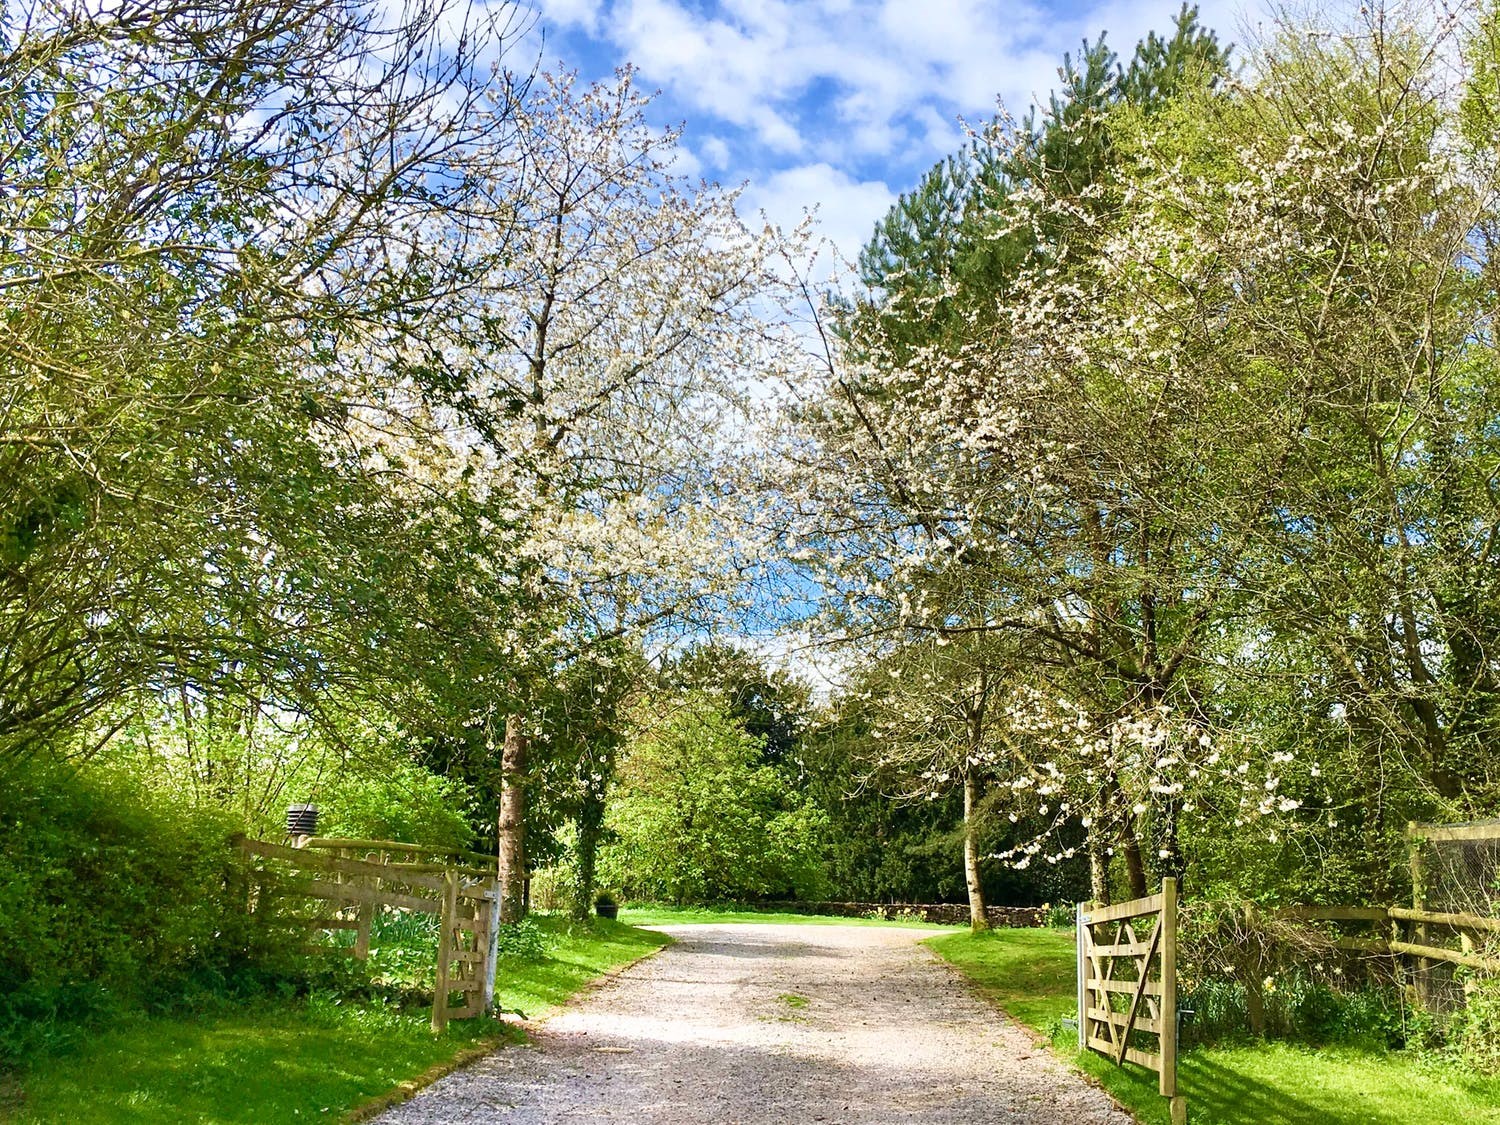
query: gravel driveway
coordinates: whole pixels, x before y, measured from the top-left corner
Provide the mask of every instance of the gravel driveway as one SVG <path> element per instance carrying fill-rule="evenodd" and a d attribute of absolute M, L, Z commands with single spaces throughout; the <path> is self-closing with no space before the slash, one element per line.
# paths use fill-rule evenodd
<path fill-rule="evenodd" d="M 1132 1119 L 1052 1058 L 971 993 L 961 979 L 918 942 L 922 931 L 892 928 L 794 925 L 693 925 L 665 927 L 679 942 L 621 974 L 541 1026 L 531 1047 L 508 1047 L 444 1079 L 377 1119 L 387 1125 L 435 1125 L 440 1122 L 701 1122 L 782 1125 L 806 1123 L 963 1122 L 1032 1125 L 1132 1125 Z"/>

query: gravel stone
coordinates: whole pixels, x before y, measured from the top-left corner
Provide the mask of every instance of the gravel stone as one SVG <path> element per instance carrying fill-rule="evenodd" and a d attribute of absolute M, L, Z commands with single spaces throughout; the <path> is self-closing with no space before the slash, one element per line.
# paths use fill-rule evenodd
<path fill-rule="evenodd" d="M 505 1048 L 447 1077 L 376 1119 L 385 1125 L 434 1125 L 451 1122 L 501 1122 L 538 1125 L 555 1122 L 720 1123 L 775 1125 L 923 1122 L 1012 1123 L 1016 1125 L 1132 1125 L 1134 1120 L 975 996 L 963 980 L 919 942 L 922 932 L 900 928 L 778 925 L 661 926 L 679 942 L 625 971 L 534 1030 L 533 1046 Z"/>

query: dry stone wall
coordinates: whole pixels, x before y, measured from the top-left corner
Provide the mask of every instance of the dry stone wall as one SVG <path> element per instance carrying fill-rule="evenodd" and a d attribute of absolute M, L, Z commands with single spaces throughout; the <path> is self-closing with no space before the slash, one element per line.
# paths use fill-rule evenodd
<path fill-rule="evenodd" d="M 968 904 L 906 904 L 851 902 L 790 902 L 776 906 L 800 913 L 845 917 L 900 919 L 917 918 L 925 922 L 965 926 L 971 920 Z M 991 906 L 986 909 L 991 924 L 996 927 L 1033 928 L 1046 926 L 1048 910 L 1044 907 L 1017 907 Z"/>

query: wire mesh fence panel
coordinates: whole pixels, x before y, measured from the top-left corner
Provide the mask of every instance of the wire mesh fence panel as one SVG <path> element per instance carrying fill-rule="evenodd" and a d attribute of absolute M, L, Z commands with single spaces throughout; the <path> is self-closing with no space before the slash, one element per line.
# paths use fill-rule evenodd
<path fill-rule="evenodd" d="M 1414 823 L 1408 826 L 1414 909 L 1476 919 L 1500 919 L 1500 819 L 1448 825 Z M 1419 999 L 1431 1012 L 1450 1012 L 1462 1006 L 1473 975 L 1470 969 L 1437 959 L 1417 957 L 1412 968 L 1413 980 Z M 1413 924 L 1412 939 L 1416 944 L 1468 953 L 1483 952 L 1495 946 L 1496 934 L 1483 928 L 1439 925 L 1418 921 Z"/>

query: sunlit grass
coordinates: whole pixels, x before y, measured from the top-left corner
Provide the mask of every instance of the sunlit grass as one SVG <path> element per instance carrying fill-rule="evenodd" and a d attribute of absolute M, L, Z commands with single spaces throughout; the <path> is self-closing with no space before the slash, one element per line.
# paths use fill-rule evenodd
<path fill-rule="evenodd" d="M 496 1020 L 453 1021 L 441 1038 L 431 1035 L 427 1009 L 340 1002 L 326 993 L 306 999 L 228 1006 L 197 1016 L 137 1019 L 85 1039 L 74 1051 L 35 1060 L 26 1070 L 0 1083 L 0 1121 L 81 1125 L 180 1122 L 268 1124 L 341 1119 L 349 1110 L 475 1048 L 503 1042 L 507 1030 Z M 544 917 L 538 921 L 548 936 L 548 950 L 540 961 L 503 958 L 497 976 L 496 1000 L 503 1009 L 535 1018 L 557 1008 L 591 979 L 669 943 L 665 935 L 602 921 L 587 927 Z"/>
<path fill-rule="evenodd" d="M 1308 1048 L 1278 1042 L 1228 1047 L 1201 1047 L 1182 1054 L 1178 1073 L 1193 1125 L 1455 1125 L 1460 1122 L 1500 1122 L 1500 1079 L 1479 1077 L 1414 1052 L 1387 1052 L 1346 1047 Z M 1052 1038 L 1054 1048 L 1090 1074 L 1148 1125 L 1167 1125 L 1167 1102 L 1158 1095 L 1156 1074 L 1131 1065 L 1121 1068 L 1092 1053 L 1076 1056 L 1076 1031 L 1058 1029 L 1058 1020 L 1074 1015 L 1076 982 L 1071 930 L 1016 930 L 974 936 L 962 933 L 933 938 L 927 944 L 976 983 L 983 993 L 1021 1022 Z"/>
<path fill-rule="evenodd" d="M 22 1101 L 6 1117 L 17 1122 L 97 1123 L 160 1122 L 292 1122 L 316 1116 L 337 1120 L 348 1109 L 479 1043 L 499 1040 L 500 1027 L 493 1021 L 456 1021 L 441 1038 L 431 1035 L 425 1013 L 397 1013 L 354 1007 L 342 1010 L 325 1002 L 262 1003 L 197 1018 L 143 1018 L 89 1038 L 77 1052 L 37 1062 L 19 1078 Z"/>

